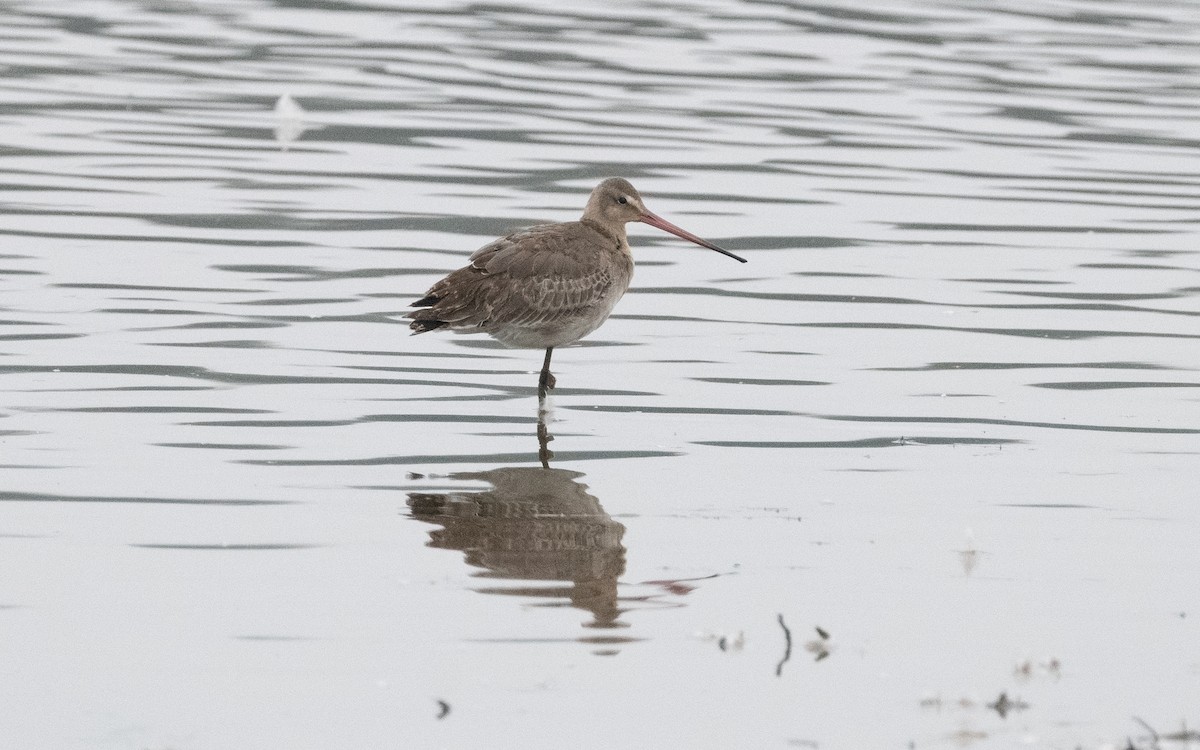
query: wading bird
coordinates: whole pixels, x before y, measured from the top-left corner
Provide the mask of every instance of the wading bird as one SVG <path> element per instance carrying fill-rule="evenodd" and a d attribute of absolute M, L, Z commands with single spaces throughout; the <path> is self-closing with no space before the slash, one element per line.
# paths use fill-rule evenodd
<path fill-rule="evenodd" d="M 580 221 L 539 225 L 516 231 L 481 248 L 470 257 L 470 264 L 453 272 L 432 286 L 423 298 L 411 304 L 418 309 L 407 314 L 414 335 L 441 328 L 464 333 L 486 333 L 509 347 L 545 349 L 545 357 L 539 380 L 539 397 L 556 384 L 549 367 L 553 350 L 579 340 L 601 326 L 630 285 L 634 266 L 624 224 L 640 221 L 745 263 L 744 259 L 702 239 L 647 210 L 637 190 L 624 178 L 605 179 L 592 191 Z"/>

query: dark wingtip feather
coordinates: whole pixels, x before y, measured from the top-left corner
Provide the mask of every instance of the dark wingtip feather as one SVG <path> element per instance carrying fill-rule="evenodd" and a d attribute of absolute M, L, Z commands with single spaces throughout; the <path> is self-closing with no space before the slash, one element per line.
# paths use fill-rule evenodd
<path fill-rule="evenodd" d="M 427 295 L 421 299 L 410 304 L 411 307 L 431 307 L 439 301 L 441 298 L 434 295 Z"/>
<path fill-rule="evenodd" d="M 447 321 L 435 320 L 413 320 L 409 326 L 414 335 L 434 330 L 447 325 Z"/>

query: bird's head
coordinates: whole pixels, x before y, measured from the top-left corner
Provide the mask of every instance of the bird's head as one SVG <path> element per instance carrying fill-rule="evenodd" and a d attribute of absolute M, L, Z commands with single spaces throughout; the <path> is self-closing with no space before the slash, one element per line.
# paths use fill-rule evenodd
<path fill-rule="evenodd" d="M 602 225 L 612 227 L 621 227 L 628 222 L 639 221 L 650 225 L 699 245 L 723 254 L 744 263 L 746 260 L 707 241 L 675 225 L 650 211 L 646 208 L 638 191 L 624 178 L 609 178 L 600 183 L 592 192 L 583 215 L 583 219 L 594 221 Z"/>

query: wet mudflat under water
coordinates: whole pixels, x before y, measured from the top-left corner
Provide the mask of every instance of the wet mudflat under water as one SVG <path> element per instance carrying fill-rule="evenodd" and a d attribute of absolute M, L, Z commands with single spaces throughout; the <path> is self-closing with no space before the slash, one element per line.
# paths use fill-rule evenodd
<path fill-rule="evenodd" d="M 0 468 L 0 734 L 12 748 L 487 748 L 1173 748 L 1200 742 L 1200 372 L 1200 130 L 1200 8 L 1185 2 L 895 2 L 880 6 L 772 2 L 419 4 L 67 0 L 6 3 L 0 11 Z M 407 336 L 405 306 L 492 237 L 532 222 L 576 219 L 592 186 L 611 174 L 630 178 L 654 211 L 751 260 L 744 266 L 636 224 L 629 229 L 639 268 L 613 319 L 581 345 L 555 352 L 558 385 L 540 419 L 534 384 L 542 355 L 464 336 Z"/>

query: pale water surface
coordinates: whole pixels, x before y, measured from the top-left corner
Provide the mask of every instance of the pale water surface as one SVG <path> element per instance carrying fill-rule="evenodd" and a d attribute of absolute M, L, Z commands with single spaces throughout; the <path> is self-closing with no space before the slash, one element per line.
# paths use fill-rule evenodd
<path fill-rule="evenodd" d="M 228 748 L 1170 748 L 1196 742 L 1200 716 L 1200 4 L 1122 0 L 884 2 L 520 2 L 11 0 L 0 4 L 0 440 L 0 744 L 12 748 L 222 750 Z M 535 376 L 542 355 L 468 337 L 406 335 L 405 306 L 494 235 L 537 221 L 574 219 L 594 183 L 611 174 L 631 178 L 653 210 L 751 260 L 744 266 L 639 225 L 631 228 L 639 272 L 615 316 L 583 345 L 559 351 L 548 419 L 550 470 L 540 467 Z"/>

